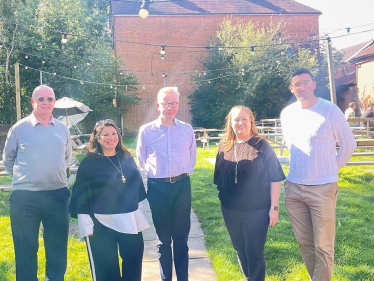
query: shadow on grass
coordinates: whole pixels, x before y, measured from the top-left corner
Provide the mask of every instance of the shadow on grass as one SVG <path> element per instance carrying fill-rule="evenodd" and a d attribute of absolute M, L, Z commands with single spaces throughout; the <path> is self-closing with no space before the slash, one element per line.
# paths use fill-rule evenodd
<path fill-rule="evenodd" d="M 15 280 L 15 273 L 14 275 L 15 269 L 15 265 L 14 261 L 13 263 L 5 261 L 1 261 L 0 264 L 0 281 L 4 281 Z"/>
<path fill-rule="evenodd" d="M 4 192 L 0 191 L 0 216 L 5 217 L 9 217 L 10 213 L 9 206 L 10 206 L 9 199 L 11 192 Z"/>

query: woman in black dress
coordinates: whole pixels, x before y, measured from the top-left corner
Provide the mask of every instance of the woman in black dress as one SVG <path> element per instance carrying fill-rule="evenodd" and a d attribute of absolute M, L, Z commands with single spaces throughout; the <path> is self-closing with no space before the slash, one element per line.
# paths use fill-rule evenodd
<path fill-rule="evenodd" d="M 143 203 L 146 195 L 142 179 L 132 156 L 128 149 L 124 146 L 118 129 L 112 120 L 103 120 L 97 122 L 89 140 L 88 153 L 81 163 L 77 172 L 77 178 L 75 183 L 69 208 L 72 217 L 78 217 L 79 235 L 85 239 L 91 268 L 92 279 L 99 281 L 141 281 L 142 260 L 144 247 L 142 231 L 149 226 L 146 219 Z M 118 248 L 122 261 L 122 274 L 120 270 L 118 255 Z"/>
<path fill-rule="evenodd" d="M 234 248 L 237 252 L 237 255 L 245 280 L 258 281 L 265 281 L 265 269 L 264 248 L 268 227 L 273 227 L 278 221 L 279 198 L 281 186 L 281 182 L 285 177 L 278 160 L 271 146 L 265 139 L 260 137 L 255 126 L 253 113 L 249 108 L 242 106 L 236 106 L 228 113 L 224 136 L 218 147 L 214 176 L 214 182 L 217 186 L 221 203 L 222 214 Z"/>

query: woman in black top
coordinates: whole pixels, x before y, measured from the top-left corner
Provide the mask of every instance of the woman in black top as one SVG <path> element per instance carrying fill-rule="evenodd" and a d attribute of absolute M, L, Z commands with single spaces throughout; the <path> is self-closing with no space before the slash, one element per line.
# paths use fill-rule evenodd
<path fill-rule="evenodd" d="M 73 188 L 72 197 L 69 208 L 72 217 L 78 217 L 79 233 L 86 241 L 92 276 L 93 280 L 102 281 L 141 281 L 142 260 L 144 247 L 142 230 L 149 226 L 144 215 L 140 209 L 144 209 L 142 201 L 147 197 L 141 176 L 130 152 L 122 143 L 121 136 L 117 127 L 110 119 L 97 122 L 91 135 L 88 148 L 89 152 L 81 163 L 77 172 L 77 178 Z M 121 275 L 118 257 L 118 248 L 122 261 L 122 273 Z"/>
<path fill-rule="evenodd" d="M 279 200 L 281 185 L 280 181 L 285 179 L 284 173 L 274 152 L 270 145 L 265 139 L 260 137 L 254 124 L 254 117 L 252 112 L 249 108 L 242 106 L 236 106 L 228 113 L 224 137 L 218 146 L 214 176 L 214 182 L 217 186 L 221 203 L 222 214 L 234 248 L 237 252 L 238 258 L 245 280 L 258 281 L 265 281 L 265 271 L 264 248 L 268 227 L 273 227 L 278 221 Z"/>

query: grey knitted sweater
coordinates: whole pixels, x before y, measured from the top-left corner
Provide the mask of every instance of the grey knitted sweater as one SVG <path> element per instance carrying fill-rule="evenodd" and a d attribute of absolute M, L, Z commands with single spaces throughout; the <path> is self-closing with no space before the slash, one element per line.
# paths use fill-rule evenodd
<path fill-rule="evenodd" d="M 31 114 L 18 122 L 9 130 L 3 153 L 3 157 L 6 170 L 12 179 L 13 186 L 13 190 L 25 190 L 32 191 L 55 190 L 66 186 L 66 169 L 70 163 L 72 155 L 72 148 L 69 130 L 65 125 L 55 119 L 55 126 L 51 122 L 46 126 L 41 125 L 40 123 L 36 124 L 35 116 Z"/>

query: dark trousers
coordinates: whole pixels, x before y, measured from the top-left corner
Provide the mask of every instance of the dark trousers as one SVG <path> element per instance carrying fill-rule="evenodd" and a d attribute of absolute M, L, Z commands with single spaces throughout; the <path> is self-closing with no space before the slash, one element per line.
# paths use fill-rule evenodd
<path fill-rule="evenodd" d="M 93 236 L 86 237 L 86 242 L 93 280 L 98 281 L 141 281 L 142 261 L 144 249 L 144 245 L 142 233 L 134 234 L 130 234 L 120 233 L 103 225 L 95 218 L 93 218 L 94 224 L 94 229 Z M 120 271 L 118 253 L 118 248 L 122 263 L 122 275 Z"/>
<path fill-rule="evenodd" d="M 43 223 L 43 233 L 46 261 L 46 265 L 45 280 L 54 281 L 62 281 L 66 270 L 69 221 L 68 208 L 70 193 L 66 187 L 61 189 L 45 191 L 29 191 L 17 190 L 13 191 L 10 197 L 10 215 L 12 232 L 15 252 L 16 270 L 16 281 L 37 281 L 37 254 L 39 245 L 38 240 L 40 224 Z"/>
<path fill-rule="evenodd" d="M 178 281 L 188 281 L 188 247 L 187 242 L 190 229 L 191 197 L 191 191 L 190 178 L 188 177 L 175 183 L 162 182 L 148 178 L 148 185 L 147 198 L 150 204 L 154 224 L 158 238 L 157 244 L 157 248 L 160 266 L 160 271 L 162 280 L 172 281 L 172 255 L 171 242 L 173 241 L 174 264 Z"/>
<path fill-rule="evenodd" d="M 237 252 L 238 260 L 244 276 L 245 280 L 256 281 L 261 281 L 265 280 L 265 270 L 264 247 L 266 240 L 269 222 L 269 209 L 243 212 L 236 212 L 226 209 L 221 204 L 221 208 L 224 220 L 234 248 Z"/>

